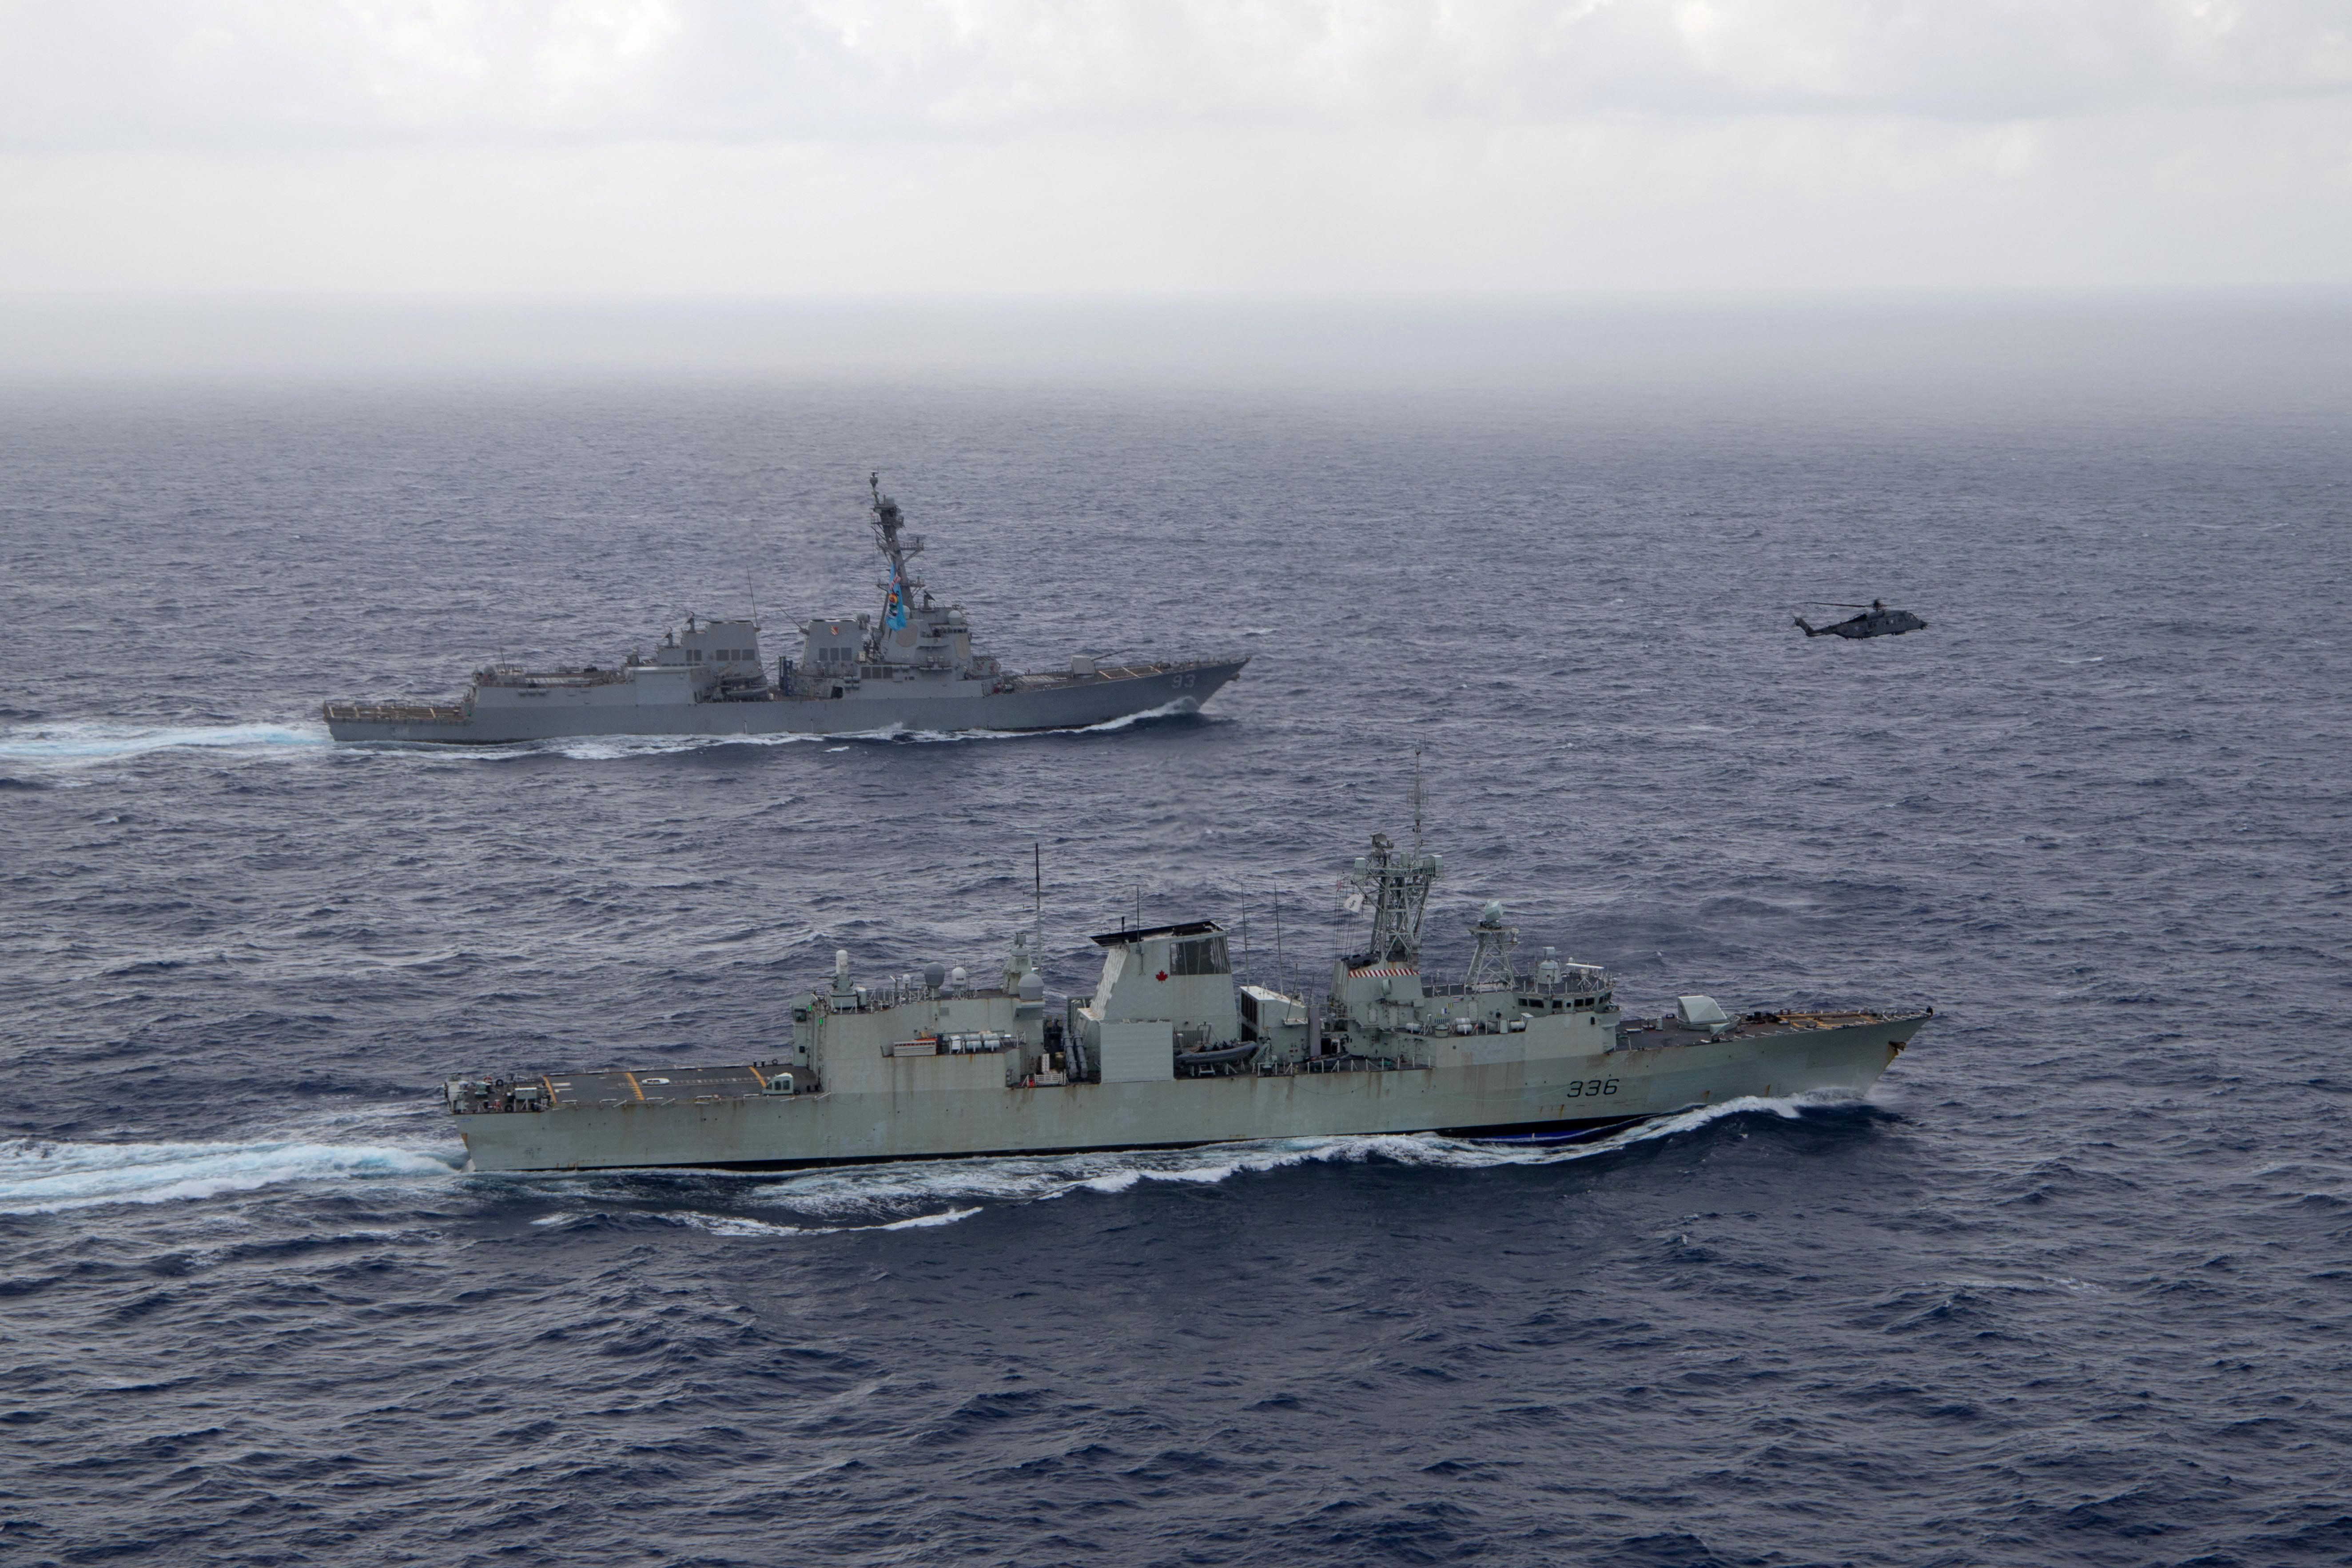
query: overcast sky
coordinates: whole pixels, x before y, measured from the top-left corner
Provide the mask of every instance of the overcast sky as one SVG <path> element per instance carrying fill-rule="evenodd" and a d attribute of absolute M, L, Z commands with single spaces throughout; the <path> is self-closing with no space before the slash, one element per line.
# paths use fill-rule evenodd
<path fill-rule="evenodd" d="M 0 0 L 0 289 L 699 298 L 898 294 L 1524 292 L 1596 289 L 2352 283 L 2352 0 L 1569 0 L 1565 3 L 864 0 Z"/>

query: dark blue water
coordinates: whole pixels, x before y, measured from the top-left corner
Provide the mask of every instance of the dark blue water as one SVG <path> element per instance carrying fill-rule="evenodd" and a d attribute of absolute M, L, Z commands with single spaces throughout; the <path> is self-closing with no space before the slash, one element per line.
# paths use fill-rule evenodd
<path fill-rule="evenodd" d="M 1690 348 L 1507 388 L 1258 381 L 605 379 L 26 385 L 6 395 L 0 511 L 0 996 L 8 1078 L 0 1174 L 0 1558 L 28 1563 L 2330 1563 L 2352 1562 L 2352 973 L 2350 969 L 2352 333 L 2323 310 L 2296 321 L 2036 322 L 1821 346 L 1786 322 L 1718 358 Z M 845 946 L 859 974 L 994 960 L 1029 912 L 1031 845 L 1042 844 L 1052 983 L 1085 983 L 1084 936 L 1118 913 L 1244 918 L 1265 979 L 1277 899 L 1293 969 L 1328 962 L 1333 875 L 1374 828 L 1399 829 L 1417 745 L 1444 857 L 1433 956 L 1459 963 L 1477 903 L 1499 896 L 1528 938 L 1614 967 L 1635 1005 L 1696 988 L 1734 1003 L 1933 1001 L 1937 1021 L 1863 1103 L 1752 1103 L 1553 1158 L 1404 1138 L 765 1175 L 468 1176 L 435 1107 L 441 1078 L 481 1068 L 742 1058 L 784 1039 L 789 1002 Z M 313 715 L 324 697 L 449 691 L 481 657 L 610 658 L 687 607 L 788 618 L 870 599 L 859 491 L 875 465 L 934 542 L 929 564 L 1010 660 L 1234 645 L 1257 661 L 1206 713 L 1070 736 L 771 743 L 580 742 L 459 755 L 331 747 Z M 1799 637 L 1794 605 L 1878 595 L 1925 613 L 1929 633 L 1853 646 Z"/>

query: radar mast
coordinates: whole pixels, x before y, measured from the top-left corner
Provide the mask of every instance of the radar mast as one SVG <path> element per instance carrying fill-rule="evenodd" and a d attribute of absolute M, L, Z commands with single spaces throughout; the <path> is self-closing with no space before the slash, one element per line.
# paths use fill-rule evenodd
<path fill-rule="evenodd" d="M 878 547 L 890 563 L 890 574 L 877 585 L 884 591 L 882 613 L 875 636 L 877 642 L 884 632 L 906 626 L 913 593 L 923 585 L 908 573 L 908 562 L 925 549 L 925 540 L 920 534 L 902 533 L 903 515 L 896 500 L 878 491 L 878 469 L 869 475 L 873 527 Z"/>
<path fill-rule="evenodd" d="M 1355 860 L 1350 879 L 1373 908 L 1372 931 L 1364 963 L 1418 965 L 1421 956 L 1421 931 L 1427 899 L 1440 870 L 1439 858 L 1422 852 L 1423 794 L 1416 749 L 1412 800 L 1414 820 L 1413 848 L 1402 854 L 1385 834 L 1374 833 L 1370 855 Z"/>
<path fill-rule="evenodd" d="M 1463 983 L 1465 992 L 1515 989 L 1517 975 L 1511 952 L 1518 942 L 1518 929 L 1507 923 L 1503 905 L 1496 900 L 1485 904 L 1480 920 L 1469 927 L 1474 938 L 1474 954 Z"/>

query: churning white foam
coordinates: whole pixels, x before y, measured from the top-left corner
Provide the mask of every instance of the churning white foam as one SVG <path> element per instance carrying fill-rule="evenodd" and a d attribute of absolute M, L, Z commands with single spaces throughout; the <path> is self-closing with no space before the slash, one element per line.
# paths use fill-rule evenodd
<path fill-rule="evenodd" d="M 979 1205 L 861 1226 L 797 1226 L 781 1225 L 740 1215 L 689 1212 L 660 1215 L 660 1218 L 719 1236 L 802 1237 L 861 1231 L 887 1231 L 928 1228 L 951 1225 L 982 1212 Z"/>
<path fill-rule="evenodd" d="M 208 1197 L 291 1183 L 396 1177 L 446 1178 L 457 1173 L 452 1162 L 421 1151 L 390 1146 L 286 1142 L 236 1143 L 110 1143 L 17 1141 L 0 1144 L 0 1213 L 46 1213 L 117 1204 L 152 1204 Z"/>
<path fill-rule="evenodd" d="M 1808 1107 L 1852 1099 L 1848 1095 L 1773 1098 L 1745 1097 L 1638 1124 L 1603 1138 L 1565 1145 L 1500 1144 L 1447 1138 L 1430 1133 L 1316 1137 L 1211 1145 L 1183 1150 L 989 1158 L 825 1168 L 782 1176 L 747 1176 L 747 1199 L 815 1216 L 836 1219 L 888 1213 L 931 1203 L 1013 1203 L 1046 1201 L 1082 1192 L 1114 1195 L 1150 1183 L 1215 1184 L 1234 1177 L 1311 1163 L 1381 1160 L 1440 1169 L 1465 1170 L 1559 1164 L 1601 1157 L 1643 1142 L 1681 1135 L 1727 1117 L 1761 1112 L 1794 1120 Z"/>
<path fill-rule="evenodd" d="M 0 760 L 68 764 L 95 763 L 169 749 L 223 749 L 260 752 L 293 750 L 312 751 L 331 743 L 323 726 L 255 723 L 215 726 L 135 727 L 95 721 L 12 726 L 0 731 Z"/>
<path fill-rule="evenodd" d="M 1197 712 L 1197 700 L 1185 697 L 1143 711 L 1089 725 L 1024 731 L 910 729 L 896 724 L 873 730 L 817 734 L 797 732 L 694 736 L 611 736 L 518 743 L 513 746 L 479 749 L 477 754 L 488 756 L 549 750 L 572 760 L 607 760 L 628 756 L 656 755 L 730 745 L 782 745 L 810 742 L 831 742 L 824 747 L 828 753 L 850 750 L 854 744 L 931 744 L 1015 741 L 1043 737 L 1115 732 L 1146 721 Z"/>
<path fill-rule="evenodd" d="M 827 738 L 868 742 L 879 742 L 924 744 L 1018 741 L 1044 737 L 1116 732 L 1147 721 L 1190 714 L 1199 710 L 1196 700 L 1183 698 L 1144 710 L 1088 725 L 1024 731 L 972 730 L 948 731 L 911 730 L 898 726 L 873 731 L 837 734 Z"/>

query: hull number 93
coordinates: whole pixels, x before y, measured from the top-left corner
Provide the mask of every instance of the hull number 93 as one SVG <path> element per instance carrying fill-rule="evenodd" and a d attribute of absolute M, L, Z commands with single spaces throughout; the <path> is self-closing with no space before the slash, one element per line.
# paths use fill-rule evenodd
<path fill-rule="evenodd" d="M 1196 673 L 1180 673 L 1170 677 L 1169 685 L 1171 689 L 1179 689 L 1192 687 L 1196 682 Z"/>
<path fill-rule="evenodd" d="M 1613 1095 L 1619 1091 L 1620 1080 L 1614 1078 L 1570 1082 L 1566 1087 L 1566 1093 L 1570 1098 L 1591 1097 Z"/>

